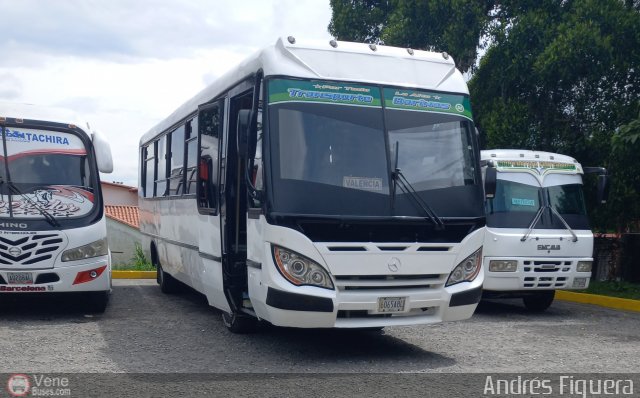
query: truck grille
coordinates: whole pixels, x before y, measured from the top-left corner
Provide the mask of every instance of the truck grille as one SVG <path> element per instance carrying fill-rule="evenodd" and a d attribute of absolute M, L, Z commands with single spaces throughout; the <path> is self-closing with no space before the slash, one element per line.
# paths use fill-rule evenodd
<path fill-rule="evenodd" d="M 36 235 L 23 236 L 17 239 L 11 239 L 5 236 L 0 237 L 0 264 L 9 265 L 33 265 L 51 259 L 60 249 L 65 241 L 59 234 L 34 234 Z"/>

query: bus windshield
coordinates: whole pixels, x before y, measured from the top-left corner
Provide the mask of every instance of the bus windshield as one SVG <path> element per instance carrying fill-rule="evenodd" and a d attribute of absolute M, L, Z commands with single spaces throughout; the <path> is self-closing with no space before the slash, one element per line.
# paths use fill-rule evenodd
<path fill-rule="evenodd" d="M 57 218 L 81 217 L 90 213 L 94 205 L 94 180 L 87 157 L 87 151 L 81 139 L 73 134 L 40 129 L 6 127 L 2 132 L 2 151 L 0 155 L 0 218 L 25 218 L 34 219 L 43 218 L 42 209 Z"/>
<path fill-rule="evenodd" d="M 572 229 L 588 229 L 588 220 L 583 192 L 582 185 L 575 180 L 575 176 L 565 176 L 569 181 L 565 184 L 542 187 L 533 176 L 526 174 L 521 174 L 516 177 L 498 178 L 495 197 L 486 201 L 487 225 L 492 227 L 513 228 L 528 228 L 541 206 L 549 206 L 554 208 L 567 222 Z M 564 229 L 562 223 L 549 211 L 545 211 L 535 227 L 543 229 Z"/>
<path fill-rule="evenodd" d="M 433 97 L 442 101 L 441 96 L 423 91 L 370 87 L 352 84 L 285 80 L 275 79 L 269 83 L 269 133 L 272 157 L 273 201 L 275 211 L 291 214 L 351 215 L 364 216 L 372 215 L 424 217 L 423 211 L 415 205 L 407 194 L 398 190 L 394 199 L 392 175 L 396 165 L 421 198 L 441 217 L 482 217 L 482 208 L 473 203 L 481 203 L 474 151 L 472 136 L 473 125 L 465 111 L 440 112 L 421 109 L 419 105 L 453 109 L 468 99 L 460 95 L 446 98 L 447 102 L 434 102 Z M 432 97 L 431 102 L 408 100 L 422 97 Z"/>

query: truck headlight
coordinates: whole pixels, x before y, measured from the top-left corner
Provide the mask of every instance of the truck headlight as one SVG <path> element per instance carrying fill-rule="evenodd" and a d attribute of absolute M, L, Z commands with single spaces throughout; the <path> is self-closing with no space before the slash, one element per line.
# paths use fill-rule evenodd
<path fill-rule="evenodd" d="M 106 237 L 99 240 L 93 242 L 86 245 L 67 250 L 62 254 L 62 262 L 81 260 L 94 257 L 106 255 L 108 254 L 108 245 Z"/>
<path fill-rule="evenodd" d="M 297 286 L 304 285 L 310 285 L 330 289 L 334 289 L 333 283 L 328 273 L 324 268 L 314 261 L 302 255 L 287 249 L 272 244 L 272 251 L 275 262 L 279 271 L 288 281 Z"/>
<path fill-rule="evenodd" d="M 445 285 L 445 287 L 460 283 L 473 281 L 480 272 L 482 260 L 482 247 L 466 258 L 453 269 Z"/>
<path fill-rule="evenodd" d="M 578 261 L 576 269 L 577 272 L 591 272 L 592 270 L 592 261 Z"/>
<path fill-rule="evenodd" d="M 517 261 L 513 260 L 491 260 L 489 263 L 489 271 L 496 272 L 515 272 L 517 269 Z"/>

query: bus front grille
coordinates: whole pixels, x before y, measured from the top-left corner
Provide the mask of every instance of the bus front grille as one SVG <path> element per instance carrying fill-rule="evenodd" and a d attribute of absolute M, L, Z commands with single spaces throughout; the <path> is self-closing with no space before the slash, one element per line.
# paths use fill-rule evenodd
<path fill-rule="evenodd" d="M 64 239 L 62 235 L 52 234 L 38 234 L 26 236 L 22 236 L 17 239 L 12 239 L 7 236 L 0 236 L 0 265 L 10 265 L 14 266 L 27 265 L 34 265 L 46 261 L 50 261 L 61 249 L 64 244 Z"/>

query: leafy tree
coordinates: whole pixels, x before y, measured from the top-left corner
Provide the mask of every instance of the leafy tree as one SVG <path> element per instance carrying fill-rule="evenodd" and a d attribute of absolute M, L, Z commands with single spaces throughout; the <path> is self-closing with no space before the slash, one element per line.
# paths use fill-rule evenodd
<path fill-rule="evenodd" d="M 590 207 L 597 227 L 603 229 L 637 229 L 640 218 L 640 163 L 637 155 L 640 144 L 640 118 L 640 0 L 449 0 L 331 0 L 333 11 L 330 32 L 340 39 L 374 42 L 382 39 L 386 44 L 450 52 L 461 70 L 471 72 L 470 89 L 474 113 L 484 146 L 547 150 L 571 155 L 587 166 L 606 166 L 614 176 L 609 206 L 596 209 L 594 202 Z M 595 198 L 595 183 L 587 177 L 587 198 Z"/>
<path fill-rule="evenodd" d="M 330 0 L 333 12 L 329 30 L 337 39 L 373 43 L 381 41 L 389 45 L 436 51 L 445 51 L 455 55 L 458 66 L 462 71 L 469 70 L 474 64 L 481 39 L 486 32 L 490 21 L 489 12 L 493 7 L 493 0 L 357 0 Z"/>

